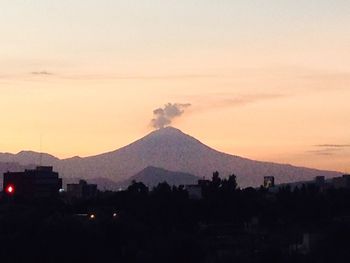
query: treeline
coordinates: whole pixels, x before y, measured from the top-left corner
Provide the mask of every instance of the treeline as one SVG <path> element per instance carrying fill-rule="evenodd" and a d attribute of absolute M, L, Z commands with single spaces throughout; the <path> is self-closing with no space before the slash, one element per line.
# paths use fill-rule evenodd
<path fill-rule="evenodd" d="M 211 180 L 203 183 L 202 199 L 191 199 L 184 186 L 173 187 L 164 182 L 149 190 L 143 183 L 133 182 L 125 191 L 115 192 L 102 192 L 94 199 L 69 202 L 63 199 L 49 200 L 0 200 L 0 254 L 1 262 L 73 262 L 151 262 L 348 262 L 350 254 L 348 247 L 350 243 L 350 191 L 346 189 L 321 189 L 314 185 L 307 185 L 293 189 L 285 187 L 273 192 L 263 188 L 257 189 L 252 188 L 238 189 L 234 174 L 223 180 L 216 171 Z"/>

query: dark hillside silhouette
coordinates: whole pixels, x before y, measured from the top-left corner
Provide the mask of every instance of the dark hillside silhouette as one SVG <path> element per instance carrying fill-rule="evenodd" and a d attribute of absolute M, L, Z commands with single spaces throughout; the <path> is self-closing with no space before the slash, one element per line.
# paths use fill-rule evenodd
<path fill-rule="evenodd" d="M 120 186 L 124 188 L 128 186 L 132 181 L 143 182 L 147 187 L 152 188 L 163 182 L 165 182 L 172 186 L 186 185 L 191 184 L 196 184 L 200 178 L 187 173 L 185 173 L 170 171 L 160 168 L 149 166 L 144 169 L 124 182 L 120 183 Z"/>

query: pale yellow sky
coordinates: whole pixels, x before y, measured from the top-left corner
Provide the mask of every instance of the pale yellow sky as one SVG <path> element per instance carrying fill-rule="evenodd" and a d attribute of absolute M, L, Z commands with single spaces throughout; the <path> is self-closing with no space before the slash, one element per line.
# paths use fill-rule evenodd
<path fill-rule="evenodd" d="M 168 102 L 191 103 L 184 115 L 174 121 L 173 125 L 218 150 L 255 159 L 344 171 L 350 170 L 350 70 L 350 3 L 346 1 L 311 1 L 297 4 L 293 1 L 271 1 L 267 6 L 266 1 L 153 1 L 149 0 L 129 1 L 45 1 L 5 0 L 0 11 L 0 109 L 2 113 L 0 136 L 0 152 L 17 152 L 21 150 L 40 150 L 40 135 L 43 139 L 43 151 L 62 157 L 91 155 L 119 148 L 143 136 L 152 130 L 149 124 L 152 117 L 152 111 Z"/>

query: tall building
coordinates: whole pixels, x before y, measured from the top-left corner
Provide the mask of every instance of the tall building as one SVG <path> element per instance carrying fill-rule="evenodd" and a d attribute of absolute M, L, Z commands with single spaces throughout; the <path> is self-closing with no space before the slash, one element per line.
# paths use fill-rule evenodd
<path fill-rule="evenodd" d="M 12 196 L 35 197 L 53 197 L 58 195 L 59 191 L 62 187 L 62 179 L 60 178 L 58 173 L 53 171 L 53 167 L 45 166 L 39 166 L 33 170 L 26 170 L 23 172 L 8 172 L 4 173 L 3 180 L 3 188 L 6 195 Z"/>

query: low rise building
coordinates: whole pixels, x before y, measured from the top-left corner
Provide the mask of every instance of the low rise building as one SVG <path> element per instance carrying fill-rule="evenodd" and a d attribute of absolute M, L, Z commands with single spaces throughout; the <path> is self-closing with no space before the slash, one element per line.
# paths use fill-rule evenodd
<path fill-rule="evenodd" d="M 202 199 L 203 195 L 202 197 L 202 187 L 199 185 L 187 185 L 186 184 L 185 189 L 188 193 L 190 199 L 192 199 L 197 200 Z"/>
<path fill-rule="evenodd" d="M 316 186 L 321 187 L 323 187 L 325 184 L 325 176 L 316 176 L 315 178 L 315 182 Z"/>
<path fill-rule="evenodd" d="M 207 187 L 210 185 L 210 181 L 203 178 L 203 179 L 198 180 L 198 182 L 197 184 L 189 185 L 185 185 L 185 189 L 188 193 L 190 199 L 198 200 L 203 198 L 203 188 Z"/>
<path fill-rule="evenodd" d="M 97 185 L 95 184 L 89 184 L 84 180 L 80 180 L 78 184 L 67 184 L 67 195 L 72 198 L 80 198 L 87 199 L 95 197 L 97 194 Z"/>
<path fill-rule="evenodd" d="M 334 188 L 338 189 L 345 188 L 350 188 L 350 175 L 346 174 L 341 177 L 339 177 L 333 178 L 332 183 Z"/>

